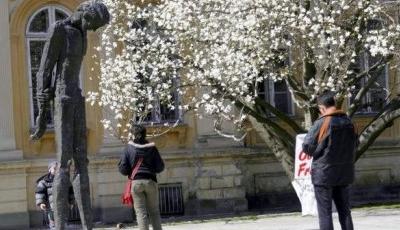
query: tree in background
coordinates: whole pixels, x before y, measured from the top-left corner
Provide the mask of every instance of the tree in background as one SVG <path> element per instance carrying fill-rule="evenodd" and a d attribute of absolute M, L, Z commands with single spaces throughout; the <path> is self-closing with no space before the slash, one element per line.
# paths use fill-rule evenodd
<path fill-rule="evenodd" d="M 383 72 L 396 67 L 399 51 L 400 28 L 394 15 L 395 3 L 383 4 L 378 0 L 270 0 L 210 0 L 198 1 L 176 0 L 162 0 L 153 5 L 120 0 L 104 0 L 113 16 L 111 23 L 102 34 L 101 45 L 98 49 L 101 55 L 101 74 L 98 92 L 90 92 L 88 100 L 113 111 L 113 119 L 103 119 L 104 128 L 116 130 L 121 138 L 126 138 L 131 120 L 138 122 L 149 122 L 149 115 L 154 116 L 156 106 L 163 107 L 165 111 L 193 112 L 212 119 L 217 133 L 240 141 L 251 128 L 256 131 L 275 155 L 289 177 L 293 178 L 295 136 L 306 131 L 318 116 L 316 96 L 327 89 L 336 92 L 338 104 L 347 107 L 347 113 L 352 119 L 359 111 L 374 112 L 374 117 L 364 129 L 359 131 L 360 144 L 357 150 L 357 160 L 383 131 L 392 125 L 394 120 L 400 116 L 400 102 L 396 91 L 387 87 L 387 83 L 380 81 Z M 269 91 L 281 87 L 287 89 L 298 111 L 294 117 L 279 108 L 280 98 L 276 96 L 266 97 Z M 233 124 L 234 130 L 229 133 L 224 129 L 226 123 Z M 168 128 L 178 124 L 179 119 L 164 123 Z M 178 104 L 174 93 L 181 95 Z"/>

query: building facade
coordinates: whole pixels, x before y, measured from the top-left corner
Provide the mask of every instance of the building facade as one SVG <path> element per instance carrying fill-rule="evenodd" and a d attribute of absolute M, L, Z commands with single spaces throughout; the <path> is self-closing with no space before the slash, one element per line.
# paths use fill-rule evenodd
<path fill-rule="evenodd" d="M 0 229 L 25 229 L 42 224 L 42 214 L 35 205 L 34 194 L 36 179 L 47 171 L 47 163 L 56 157 L 54 131 L 52 131 L 52 120 L 49 120 L 49 128 L 44 137 L 38 142 L 29 141 L 29 136 L 37 115 L 36 98 L 36 74 L 48 28 L 54 21 L 67 17 L 80 4 L 81 0 L 0 0 L 0 193 Z M 154 139 L 166 163 L 166 169 L 158 178 L 160 185 L 161 211 L 163 215 L 199 215 L 217 213 L 240 212 L 249 210 L 291 206 L 298 203 L 289 180 L 272 154 L 264 146 L 257 133 L 251 133 L 244 142 L 238 143 L 218 136 L 213 132 L 211 121 L 187 114 L 182 117 L 182 123 L 165 135 Z M 132 220 L 131 209 L 121 205 L 120 198 L 126 179 L 118 173 L 117 164 L 123 147 L 121 143 L 103 131 L 100 121 L 107 113 L 101 109 L 87 105 L 87 130 L 91 196 L 95 220 L 107 223 Z M 400 123 L 395 122 L 357 164 L 357 178 L 354 191 L 354 202 L 374 201 L 378 199 L 400 201 L 400 170 L 398 166 L 400 159 Z M 297 115 L 286 87 L 280 83 L 266 82 L 264 90 L 260 90 L 260 95 L 293 116 Z M 85 92 L 96 89 L 96 76 L 98 70 L 92 57 L 95 52 L 93 48 L 98 42 L 98 34 L 90 32 L 88 50 L 81 72 L 81 86 Z M 396 70 L 386 69 L 382 76 L 386 84 L 397 85 Z M 371 119 L 367 112 L 358 116 L 357 125 L 362 127 Z M 163 119 L 180 114 L 170 114 L 157 119 Z M 371 95 L 367 100 L 378 98 Z"/>

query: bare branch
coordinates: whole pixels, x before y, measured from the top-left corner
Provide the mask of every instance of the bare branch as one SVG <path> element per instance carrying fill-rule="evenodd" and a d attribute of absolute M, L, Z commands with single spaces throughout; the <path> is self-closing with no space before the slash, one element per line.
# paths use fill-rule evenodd
<path fill-rule="evenodd" d="M 163 132 L 162 129 L 164 128 L 160 127 L 157 127 L 152 124 L 151 126 L 148 127 L 155 128 L 156 131 L 152 132 L 152 134 L 146 136 L 150 138 L 155 138 L 163 135 L 167 133 L 180 124 L 180 120 L 178 119 L 171 125 L 167 126 L 163 126 L 163 127 L 167 127 Z"/>
<path fill-rule="evenodd" d="M 238 137 L 234 134 L 229 134 L 225 132 L 223 132 L 222 127 L 222 123 L 221 119 L 219 119 L 214 121 L 214 129 L 217 134 L 224 137 L 232 139 L 237 142 L 239 142 L 243 141 L 246 136 L 247 136 L 247 132 L 246 132 L 242 135 L 239 137 Z"/>
<path fill-rule="evenodd" d="M 370 147 L 379 136 L 382 132 L 393 125 L 393 121 L 399 117 L 400 117 L 400 100 L 399 96 L 394 99 L 385 107 L 381 113 L 377 115 L 375 119 L 368 125 L 365 128 L 361 133 L 359 137 L 359 141 L 360 143 L 356 152 L 356 160 L 358 160 L 363 153 Z"/>

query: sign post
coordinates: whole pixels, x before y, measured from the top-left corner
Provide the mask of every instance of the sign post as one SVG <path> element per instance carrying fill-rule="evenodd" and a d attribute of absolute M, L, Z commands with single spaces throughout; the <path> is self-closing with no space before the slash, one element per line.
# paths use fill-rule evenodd
<path fill-rule="evenodd" d="M 317 216 L 317 205 L 314 192 L 314 188 L 311 179 L 311 171 L 312 157 L 305 154 L 302 150 L 302 145 L 304 141 L 306 134 L 300 134 L 296 136 L 295 163 L 295 175 L 292 184 L 300 201 L 302 208 L 302 216 L 308 215 Z"/>

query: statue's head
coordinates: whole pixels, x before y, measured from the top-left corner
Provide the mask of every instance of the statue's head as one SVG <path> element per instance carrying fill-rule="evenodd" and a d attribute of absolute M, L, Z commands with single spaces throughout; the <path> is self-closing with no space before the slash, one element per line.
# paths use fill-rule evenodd
<path fill-rule="evenodd" d="M 81 13 L 82 27 L 82 29 L 87 30 L 92 30 L 94 31 L 99 28 L 109 23 L 110 19 L 110 15 L 106 6 L 102 3 L 95 1 L 87 1 L 82 3 L 81 3 L 76 10 L 79 13 Z"/>

